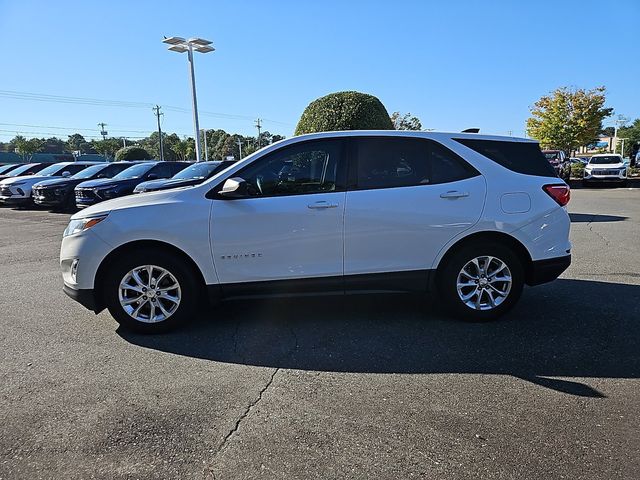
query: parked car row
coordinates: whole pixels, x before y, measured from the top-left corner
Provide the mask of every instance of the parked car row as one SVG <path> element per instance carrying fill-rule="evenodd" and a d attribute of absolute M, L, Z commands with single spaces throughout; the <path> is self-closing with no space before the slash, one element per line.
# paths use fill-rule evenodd
<path fill-rule="evenodd" d="M 2 167 L 0 183 L 0 202 L 7 205 L 26 206 L 32 203 L 58 210 L 68 210 L 86 207 L 107 200 L 135 193 L 194 185 L 210 177 L 233 163 L 216 161 L 195 164 L 188 162 L 163 162 L 153 161 L 131 162 L 86 162 L 80 161 L 49 164 L 35 164 L 13 165 L 9 168 Z"/>

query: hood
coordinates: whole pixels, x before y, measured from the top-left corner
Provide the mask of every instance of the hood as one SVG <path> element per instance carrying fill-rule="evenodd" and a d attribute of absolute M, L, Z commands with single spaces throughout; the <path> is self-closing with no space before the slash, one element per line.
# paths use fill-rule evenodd
<path fill-rule="evenodd" d="M 88 207 L 78 212 L 71 217 L 73 219 L 83 218 L 107 213 L 113 211 L 120 210 L 154 204 L 152 205 L 173 202 L 180 192 L 173 190 L 162 190 L 164 191 L 152 192 L 136 195 L 130 195 L 104 201 Z"/>
<path fill-rule="evenodd" d="M 76 183 L 80 183 L 80 180 L 76 179 L 68 178 L 56 178 L 48 180 L 40 181 L 37 186 L 42 187 L 68 186 Z"/>
<path fill-rule="evenodd" d="M 104 188 L 112 186 L 116 186 L 125 185 L 129 183 L 134 184 L 141 181 L 136 178 L 134 179 L 98 179 L 85 181 L 77 185 L 81 188 L 92 188 L 99 187 Z"/>
<path fill-rule="evenodd" d="M 142 183 L 138 185 L 137 189 L 143 189 L 141 188 L 152 190 L 159 188 L 169 188 L 176 187 L 193 185 L 202 182 L 207 179 L 195 178 L 191 178 L 187 179 L 162 179 L 147 181 Z"/>
<path fill-rule="evenodd" d="M 45 180 L 49 180 L 53 178 L 49 176 L 31 175 L 25 175 L 27 176 L 10 177 L 5 179 L 0 182 L 4 185 L 11 185 L 17 183 L 29 185 L 32 185 L 39 182 Z"/>
<path fill-rule="evenodd" d="M 147 188 L 151 187 L 164 185 L 166 182 L 170 180 L 171 179 L 154 179 L 156 180 L 151 180 L 145 181 L 139 184 L 137 187 L 142 188 Z"/>

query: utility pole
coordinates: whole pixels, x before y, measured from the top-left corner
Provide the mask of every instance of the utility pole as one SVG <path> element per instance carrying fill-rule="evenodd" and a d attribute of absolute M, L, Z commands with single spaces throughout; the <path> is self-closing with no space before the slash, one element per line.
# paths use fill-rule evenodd
<path fill-rule="evenodd" d="M 261 126 L 262 128 L 261 119 L 259 118 L 257 118 L 255 122 L 255 125 L 258 131 L 257 142 L 257 146 L 259 150 L 261 146 Z"/>
<path fill-rule="evenodd" d="M 104 141 L 105 140 L 108 133 L 105 129 L 105 128 L 107 125 L 107 124 L 103 122 L 96 124 L 100 127 L 101 127 L 100 133 L 102 136 Z"/>
<path fill-rule="evenodd" d="M 126 137 L 122 137 L 123 143 L 123 147 L 126 148 L 127 146 L 126 141 Z"/>
<path fill-rule="evenodd" d="M 207 138 L 207 131 L 208 130 L 204 129 L 202 131 L 204 139 L 204 145 L 205 161 L 208 161 L 208 157 Z"/>
<path fill-rule="evenodd" d="M 242 158 L 242 139 L 238 137 L 237 142 L 239 149 L 239 160 L 243 159 Z"/>
<path fill-rule="evenodd" d="M 161 106 L 157 105 L 151 109 L 154 111 L 154 114 L 157 118 L 157 123 L 159 139 L 159 147 L 160 161 L 164 161 L 163 148 L 163 141 L 160 120 L 160 116 L 165 114 L 160 112 Z"/>

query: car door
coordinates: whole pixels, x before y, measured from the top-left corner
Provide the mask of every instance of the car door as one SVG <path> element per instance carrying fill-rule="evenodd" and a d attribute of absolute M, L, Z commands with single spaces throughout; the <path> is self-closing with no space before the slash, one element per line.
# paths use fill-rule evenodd
<path fill-rule="evenodd" d="M 421 290 L 426 287 L 426 270 L 430 270 L 438 253 L 446 243 L 478 221 L 483 209 L 486 188 L 483 177 L 471 166 L 455 153 L 436 141 L 414 137 L 359 137 L 353 139 L 350 150 L 352 160 L 349 175 L 345 214 L 345 277 L 347 288 Z M 411 278 L 420 280 L 414 285 L 410 282 Z"/>
<path fill-rule="evenodd" d="M 240 177 L 246 181 L 248 193 L 245 197 L 229 199 L 214 193 L 209 195 L 213 200 L 210 222 L 210 239 L 216 270 L 221 283 L 226 284 L 309 278 L 318 278 L 316 283 L 306 281 L 306 285 L 327 283 L 321 288 L 342 288 L 343 262 L 343 217 L 345 201 L 345 168 L 342 139 L 326 139 L 303 142 L 283 147 L 258 159 L 243 169 L 233 174 L 233 178 Z M 224 181 L 216 187 L 219 191 Z"/>

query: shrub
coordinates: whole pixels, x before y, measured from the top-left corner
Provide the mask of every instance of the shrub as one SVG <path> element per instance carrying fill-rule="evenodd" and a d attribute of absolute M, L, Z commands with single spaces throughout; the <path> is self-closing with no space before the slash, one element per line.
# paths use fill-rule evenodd
<path fill-rule="evenodd" d="M 128 146 L 130 147 L 125 147 L 118 150 L 115 155 L 115 160 L 119 161 L 148 160 L 152 158 L 149 152 L 145 148 L 138 146 Z"/>
<path fill-rule="evenodd" d="M 325 131 L 346 130 L 374 130 L 378 129 L 385 130 L 390 130 L 394 128 L 388 113 L 386 109 L 379 99 L 371 95 L 353 91 L 347 91 L 329 94 L 310 103 L 304 111 L 295 130 L 296 135 Z"/>
<path fill-rule="evenodd" d="M 583 172 L 585 167 L 584 165 L 580 163 L 580 164 L 576 163 L 571 165 L 571 177 L 576 178 L 582 178 L 583 176 Z"/>

